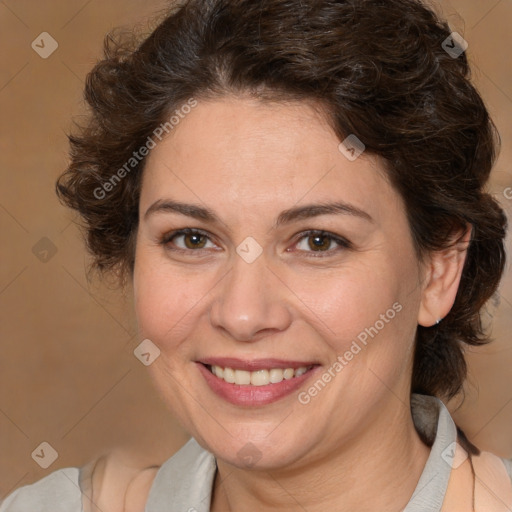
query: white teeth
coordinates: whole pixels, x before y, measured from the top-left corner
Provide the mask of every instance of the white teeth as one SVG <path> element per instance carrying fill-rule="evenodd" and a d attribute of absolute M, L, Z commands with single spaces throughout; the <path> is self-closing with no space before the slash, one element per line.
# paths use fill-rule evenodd
<path fill-rule="evenodd" d="M 230 368 L 225 368 L 223 371 L 223 376 L 222 376 L 217 373 L 217 376 L 224 379 L 226 382 L 231 383 L 235 383 L 235 371 Z M 222 368 L 218 367 L 217 368 L 222 372 Z"/>
<path fill-rule="evenodd" d="M 294 369 L 290 368 L 288 368 L 283 371 L 283 375 L 284 379 L 288 379 L 286 380 L 293 378 L 294 374 Z"/>
<path fill-rule="evenodd" d="M 266 385 L 270 383 L 269 376 L 269 371 L 265 369 L 264 369 L 256 371 L 250 373 L 250 381 L 251 385 L 258 386 Z"/>
<path fill-rule="evenodd" d="M 307 367 L 300 367 L 296 369 L 291 368 L 281 369 L 276 368 L 268 370 L 264 369 L 250 372 L 245 370 L 235 370 L 231 368 L 225 368 L 215 365 L 210 367 L 213 374 L 229 383 L 240 385 L 264 386 L 270 383 L 278 383 L 284 380 L 288 380 L 295 377 L 298 377 L 306 373 L 313 366 Z"/>
<path fill-rule="evenodd" d="M 302 367 L 301 367 L 295 370 L 295 376 L 297 377 L 306 373 L 307 369 L 308 368 Z"/>
<path fill-rule="evenodd" d="M 247 385 L 251 383 L 251 372 L 243 370 L 235 370 L 235 384 L 242 385 Z"/>
<path fill-rule="evenodd" d="M 283 370 L 281 369 L 271 369 L 269 373 L 269 379 L 270 383 L 278 383 L 282 381 L 283 379 Z"/>

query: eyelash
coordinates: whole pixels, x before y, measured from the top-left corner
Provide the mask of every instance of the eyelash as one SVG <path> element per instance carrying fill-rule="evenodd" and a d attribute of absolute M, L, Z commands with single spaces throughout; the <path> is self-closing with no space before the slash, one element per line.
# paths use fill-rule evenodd
<path fill-rule="evenodd" d="M 296 235 L 296 240 L 293 245 L 296 245 L 304 238 L 316 236 L 329 239 L 339 245 L 339 249 L 351 249 L 352 245 L 349 241 L 343 238 L 326 231 L 320 230 L 306 230 Z M 161 245 L 167 246 L 177 237 L 188 234 L 204 236 L 210 241 L 212 241 L 210 235 L 206 232 L 199 229 L 186 228 L 174 231 L 173 231 L 164 235 L 160 241 Z M 306 257 L 325 257 L 324 254 L 329 255 L 340 252 L 337 250 L 333 250 L 329 249 L 324 251 L 298 251 L 310 254 Z M 174 252 L 189 253 L 199 253 L 206 249 L 201 248 L 197 249 L 185 249 L 173 247 L 174 248 L 167 247 L 167 249 Z"/>

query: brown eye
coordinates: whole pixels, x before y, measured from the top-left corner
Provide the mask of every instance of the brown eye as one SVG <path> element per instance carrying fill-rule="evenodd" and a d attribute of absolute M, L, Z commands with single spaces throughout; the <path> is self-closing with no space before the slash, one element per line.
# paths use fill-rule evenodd
<path fill-rule="evenodd" d="M 204 235 L 198 234 L 183 234 L 183 239 L 187 248 L 192 249 L 203 248 L 206 243 L 206 238 Z"/>
<path fill-rule="evenodd" d="M 214 247 L 209 236 L 199 231 L 186 228 L 186 229 L 181 230 L 170 233 L 163 238 L 161 242 L 168 250 L 180 250 L 184 251 L 189 250 L 198 250 L 208 248 L 207 245 L 209 241 L 211 245 L 210 247 Z"/>
<path fill-rule="evenodd" d="M 330 233 L 321 231 L 310 231 L 302 233 L 296 245 L 298 250 L 305 253 L 334 253 L 340 250 L 350 248 L 351 246 L 350 242 L 340 237 Z"/>
<path fill-rule="evenodd" d="M 322 251 L 329 248 L 331 244 L 332 240 L 330 237 L 323 235 L 311 235 L 307 237 L 308 241 L 308 246 L 313 250 L 318 250 Z"/>

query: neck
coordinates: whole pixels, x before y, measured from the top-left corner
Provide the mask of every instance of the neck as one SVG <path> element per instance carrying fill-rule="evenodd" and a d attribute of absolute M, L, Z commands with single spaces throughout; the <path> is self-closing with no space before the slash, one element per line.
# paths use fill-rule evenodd
<path fill-rule="evenodd" d="M 305 466 L 264 471 L 239 469 L 217 459 L 218 470 L 215 479 L 211 508 L 212 512 L 222 511 L 257 510 L 264 512 L 289 512 L 301 509 L 311 512 L 324 511 L 329 508 L 341 512 L 357 510 L 378 510 L 383 512 L 401 510 L 406 506 L 414 491 L 428 457 L 430 450 L 421 440 L 414 427 L 409 408 L 395 399 L 379 410 L 378 417 L 372 419 L 348 442 L 335 451 L 327 450 L 326 455 Z"/>

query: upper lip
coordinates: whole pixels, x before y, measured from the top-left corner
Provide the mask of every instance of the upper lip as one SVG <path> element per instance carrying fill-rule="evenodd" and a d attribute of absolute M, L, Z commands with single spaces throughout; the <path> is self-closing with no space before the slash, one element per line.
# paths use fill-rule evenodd
<path fill-rule="evenodd" d="M 306 367 L 319 364 L 313 361 L 297 361 L 269 358 L 245 360 L 229 357 L 210 357 L 199 360 L 198 362 L 207 365 L 250 371 L 265 369 L 279 368 L 282 369 L 291 368 L 296 369 L 302 367 Z"/>

